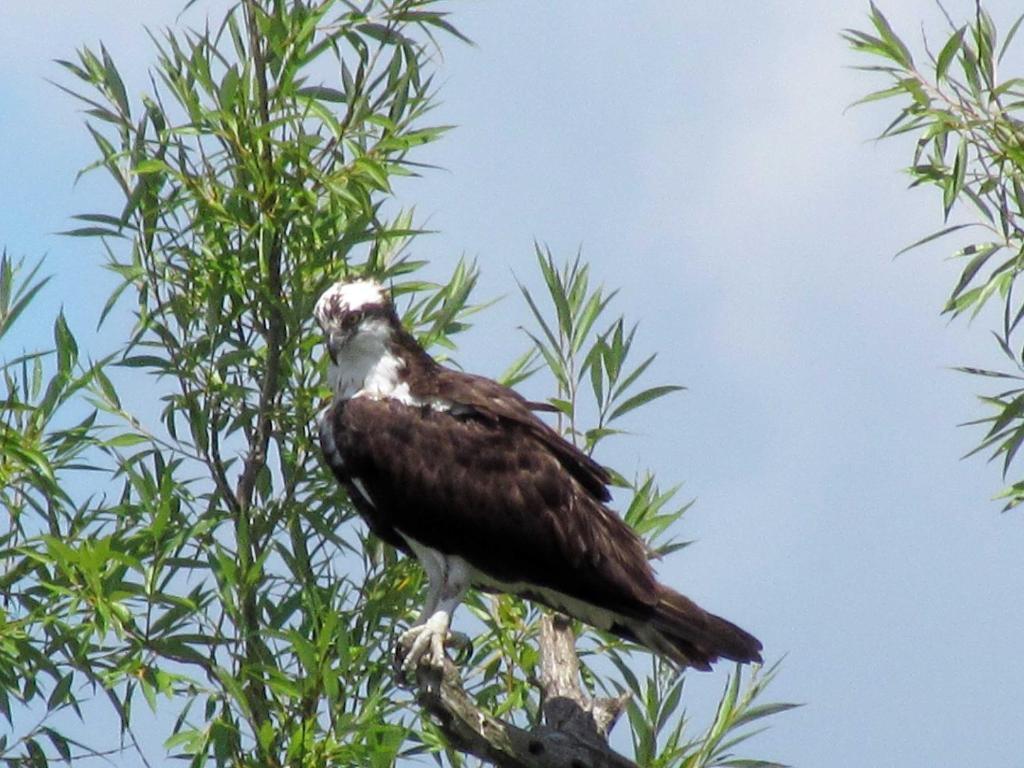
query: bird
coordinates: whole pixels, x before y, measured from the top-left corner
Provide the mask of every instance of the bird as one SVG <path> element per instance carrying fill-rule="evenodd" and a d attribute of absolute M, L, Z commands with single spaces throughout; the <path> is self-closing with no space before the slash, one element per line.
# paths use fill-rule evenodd
<path fill-rule="evenodd" d="M 640 645 L 680 666 L 707 670 L 718 659 L 760 663 L 762 646 L 754 636 L 657 580 L 644 541 L 610 506 L 609 472 L 534 413 L 545 408 L 494 380 L 447 367 L 436 361 L 403 326 L 389 291 L 377 279 L 361 277 L 334 282 L 318 299 L 313 312 L 325 340 L 330 401 L 317 418 L 323 458 L 373 535 L 419 561 L 427 575 L 427 594 L 418 620 L 397 638 L 402 671 L 413 675 L 420 664 L 443 669 L 446 648 L 458 635 L 451 632 L 452 615 L 470 588 L 519 596 Z"/>

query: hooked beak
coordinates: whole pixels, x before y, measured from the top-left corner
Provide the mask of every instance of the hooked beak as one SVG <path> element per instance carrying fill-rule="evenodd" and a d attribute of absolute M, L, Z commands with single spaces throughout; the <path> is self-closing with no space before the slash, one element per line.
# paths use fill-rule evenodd
<path fill-rule="evenodd" d="M 338 357 L 342 347 L 347 339 L 347 334 L 331 329 L 325 335 L 325 342 L 328 354 L 335 365 L 338 365 Z"/>

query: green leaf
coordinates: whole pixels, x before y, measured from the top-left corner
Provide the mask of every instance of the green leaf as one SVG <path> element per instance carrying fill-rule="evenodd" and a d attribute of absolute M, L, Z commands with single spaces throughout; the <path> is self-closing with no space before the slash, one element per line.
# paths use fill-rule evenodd
<path fill-rule="evenodd" d="M 65 762 L 70 765 L 72 757 L 69 739 L 49 726 L 43 726 L 40 730 L 47 736 L 56 751 Z"/>
<path fill-rule="evenodd" d="M 133 433 L 123 433 L 114 437 L 104 441 L 104 445 L 116 448 L 123 447 L 127 447 L 150 442 L 149 438 L 144 435 Z"/>
<path fill-rule="evenodd" d="M 943 198 L 944 218 L 948 218 L 951 209 L 963 188 L 966 172 L 968 148 L 967 138 L 963 137 L 958 145 L 951 174 L 947 177 L 943 186 Z"/>
<path fill-rule="evenodd" d="M 1024 443 L 1024 426 L 1019 426 L 1012 434 L 1009 439 L 1005 440 L 998 450 L 1004 454 L 1004 459 L 1002 469 L 1003 478 L 1005 479 L 1010 465 L 1015 457 L 1022 443 Z"/>
<path fill-rule="evenodd" d="M 146 158 L 137 163 L 134 167 L 134 172 L 139 175 L 158 173 L 174 173 L 169 165 L 163 161 L 155 158 Z"/>
<path fill-rule="evenodd" d="M 49 763 L 46 757 L 45 752 L 35 739 L 29 739 L 24 742 L 29 757 L 30 763 L 34 768 L 45 768 Z"/>
<path fill-rule="evenodd" d="M 531 294 L 525 286 L 517 281 L 518 286 L 534 317 L 540 326 L 551 349 L 558 349 L 558 342 L 553 332 L 545 319 L 543 314 L 535 302 Z M 544 345 L 539 344 L 537 348 L 543 348 Z"/>
<path fill-rule="evenodd" d="M 950 65 L 956 55 L 959 51 L 962 45 L 966 27 L 962 26 L 951 36 L 938 55 L 935 69 L 937 82 L 945 79 Z"/>
<path fill-rule="evenodd" d="M 1017 18 L 1011 26 L 1001 47 L 998 57 L 998 62 L 1001 62 L 1007 51 L 1011 43 L 1015 37 L 1024 19 L 1024 14 L 1023 14 Z"/>
<path fill-rule="evenodd" d="M 498 378 L 499 383 L 509 387 L 514 387 L 529 377 L 536 372 L 537 368 L 533 366 L 538 354 L 537 350 L 535 347 L 528 350 L 517 358 Z"/>
<path fill-rule="evenodd" d="M 340 90 L 320 85 L 303 87 L 296 90 L 296 95 L 313 99 L 337 103 L 344 103 L 348 100 L 346 93 Z"/>
<path fill-rule="evenodd" d="M 0 288 L 5 295 L 0 303 L 0 338 L 11 328 L 18 318 L 31 303 L 40 290 L 50 281 L 50 275 L 34 283 L 32 281 L 42 262 L 37 263 L 23 283 L 15 292 L 14 276 L 16 271 L 4 251 L 3 258 L 4 281 Z"/>
<path fill-rule="evenodd" d="M 614 290 L 606 296 L 602 296 L 602 292 L 599 288 L 589 298 L 576 323 L 575 336 L 572 352 L 577 354 L 585 342 L 595 322 L 604 311 L 609 303 L 618 292 Z"/>
<path fill-rule="evenodd" d="M 685 389 L 684 387 L 676 385 L 664 385 L 647 389 L 631 397 L 621 404 L 617 406 L 610 416 L 608 420 L 612 421 L 642 405 L 673 392 Z"/>
<path fill-rule="evenodd" d="M 963 270 L 957 283 L 950 296 L 950 302 L 954 301 L 972 281 L 978 272 L 992 255 L 1000 251 L 1002 246 L 998 243 L 987 243 L 969 246 L 961 251 L 965 255 L 974 255 Z"/>
<path fill-rule="evenodd" d="M 106 48 L 101 45 L 101 52 L 103 60 L 104 77 L 105 83 L 121 113 L 126 118 L 130 118 L 130 108 L 124 84 L 116 67 Z"/>
<path fill-rule="evenodd" d="M 117 408 L 121 407 L 120 399 L 113 384 L 104 372 L 100 366 L 95 366 L 93 370 L 94 377 L 103 395 L 110 403 L 113 407 Z"/>
<path fill-rule="evenodd" d="M 167 360 L 161 357 L 153 355 L 132 355 L 124 358 L 115 365 L 134 368 L 153 368 L 163 370 L 167 368 L 170 364 Z"/>
<path fill-rule="evenodd" d="M 58 232 L 58 234 L 75 237 L 107 237 L 124 238 L 124 234 L 119 231 L 101 227 L 92 226 L 90 227 L 82 227 Z"/>
<path fill-rule="evenodd" d="M 48 699 L 47 704 L 47 708 L 50 712 L 68 702 L 71 686 L 74 680 L 74 673 L 69 672 L 61 678 Z"/>
<path fill-rule="evenodd" d="M 386 44 L 396 44 L 403 43 L 410 44 L 413 42 L 400 33 L 396 28 L 381 24 L 369 22 L 362 24 L 357 27 L 358 31 L 373 39 Z"/>
<path fill-rule="evenodd" d="M 744 710 L 734 722 L 733 727 L 737 728 L 748 723 L 798 708 L 803 705 L 798 704 L 777 702 L 773 703 L 749 707 Z"/>
<path fill-rule="evenodd" d="M 945 236 L 955 231 L 974 226 L 978 226 L 975 224 L 959 224 L 950 226 L 931 234 L 898 251 L 893 257 L 894 259 L 902 255 L 923 245 Z"/>
<path fill-rule="evenodd" d="M 895 33 L 888 21 L 875 4 L 870 2 L 871 20 L 885 45 L 885 49 L 891 58 L 905 68 L 910 70 L 913 66 L 913 59 L 909 50 L 899 37 Z"/>
<path fill-rule="evenodd" d="M 54 338 L 58 359 L 58 370 L 65 375 L 70 372 L 78 357 L 78 345 L 67 324 L 62 310 L 54 323 Z"/>
<path fill-rule="evenodd" d="M 657 357 L 657 353 L 653 353 L 639 365 L 618 384 L 613 394 L 613 399 L 618 399 L 638 380 L 654 361 Z"/>
<path fill-rule="evenodd" d="M 847 108 L 850 109 L 857 106 L 904 95 L 907 93 L 907 89 L 903 84 L 899 84 L 888 88 L 873 92 L 851 103 Z"/>
<path fill-rule="evenodd" d="M 571 314 L 564 284 L 561 279 L 550 250 L 535 243 L 535 254 L 551 299 L 556 308 L 556 315 L 560 332 L 567 337 L 571 336 L 572 325 Z M 559 343 L 553 342 L 552 346 L 558 349 Z"/>

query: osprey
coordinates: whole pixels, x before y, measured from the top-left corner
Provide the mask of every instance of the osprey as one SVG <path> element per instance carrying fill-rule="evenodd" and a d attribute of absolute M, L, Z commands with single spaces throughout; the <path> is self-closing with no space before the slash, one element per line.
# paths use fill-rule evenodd
<path fill-rule="evenodd" d="M 421 562 L 428 578 L 427 600 L 417 623 L 398 638 L 407 674 L 422 662 L 441 667 L 453 613 L 469 587 L 514 594 L 535 601 L 662 654 L 678 664 L 707 670 L 720 656 L 740 662 L 761 661 L 759 640 L 656 580 L 642 539 L 607 506 L 609 473 L 532 413 L 541 407 L 492 380 L 446 368 L 435 361 L 402 326 L 388 293 L 379 283 L 364 279 L 334 284 L 318 300 L 314 314 L 324 334 L 329 359 L 328 378 L 333 400 L 319 417 L 320 442 L 325 460 L 374 534 Z"/>

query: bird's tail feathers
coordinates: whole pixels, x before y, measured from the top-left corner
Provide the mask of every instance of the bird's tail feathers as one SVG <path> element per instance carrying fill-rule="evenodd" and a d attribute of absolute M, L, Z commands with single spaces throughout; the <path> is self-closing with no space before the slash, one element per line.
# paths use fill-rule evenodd
<path fill-rule="evenodd" d="M 659 600 L 650 620 L 636 623 L 630 628 L 640 643 L 682 665 L 704 670 L 710 669 L 711 664 L 721 657 L 739 662 L 761 662 L 761 644 L 754 636 L 732 623 L 701 608 L 686 597 L 663 585 L 659 585 Z"/>

